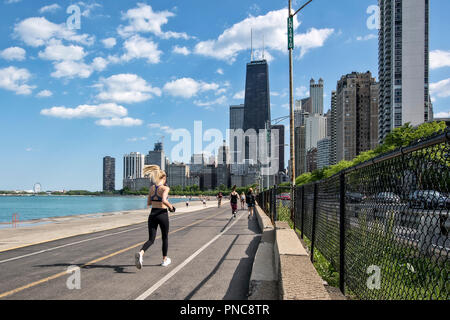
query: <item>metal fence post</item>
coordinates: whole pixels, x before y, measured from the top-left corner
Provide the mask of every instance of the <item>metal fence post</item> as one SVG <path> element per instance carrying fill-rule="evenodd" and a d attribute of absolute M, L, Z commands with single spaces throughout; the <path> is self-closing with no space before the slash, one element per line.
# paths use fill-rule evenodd
<path fill-rule="evenodd" d="M 345 211 L 346 213 L 345 204 L 345 197 L 346 193 L 345 186 L 345 172 L 340 175 L 340 221 L 340 247 L 339 252 L 340 256 L 339 263 L 339 286 L 342 293 L 345 294 Z"/>
<path fill-rule="evenodd" d="M 318 188 L 318 186 L 316 182 L 314 185 L 314 190 L 313 209 L 313 219 L 312 223 L 311 248 L 311 258 L 310 256 L 311 262 L 314 262 L 314 252 L 316 224 L 316 219 L 317 213 L 316 215 L 317 208 Z"/>
<path fill-rule="evenodd" d="M 302 189 L 301 204 L 302 202 L 301 209 L 301 239 L 305 238 L 304 237 L 304 222 L 305 206 L 304 195 L 305 191 L 305 187 L 303 186 L 302 185 Z"/>
<path fill-rule="evenodd" d="M 273 189 L 274 193 L 274 222 L 277 221 L 277 187 L 275 184 Z"/>

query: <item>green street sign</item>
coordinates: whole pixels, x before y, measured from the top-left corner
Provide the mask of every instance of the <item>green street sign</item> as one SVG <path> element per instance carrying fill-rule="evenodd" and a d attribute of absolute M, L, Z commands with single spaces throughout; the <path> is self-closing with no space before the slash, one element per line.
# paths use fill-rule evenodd
<path fill-rule="evenodd" d="M 289 16 L 291 17 L 288 17 L 288 50 L 290 49 L 294 49 L 294 35 L 293 20 L 293 16 Z"/>

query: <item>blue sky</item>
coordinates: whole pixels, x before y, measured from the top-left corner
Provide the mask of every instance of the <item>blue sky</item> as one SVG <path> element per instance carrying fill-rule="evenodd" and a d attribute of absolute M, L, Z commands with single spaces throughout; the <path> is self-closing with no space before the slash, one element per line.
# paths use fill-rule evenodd
<path fill-rule="evenodd" d="M 224 133 L 228 126 L 228 105 L 243 103 L 246 64 L 250 59 L 250 29 L 253 29 L 255 56 L 261 56 L 263 34 L 265 39 L 265 56 L 269 61 L 272 118 L 288 115 L 288 58 L 285 39 L 286 29 L 287 1 L 262 0 L 216 1 L 205 0 L 175 1 L 64 1 L 0 0 L 0 135 L 0 189 L 31 189 L 35 182 L 40 182 L 45 190 L 77 189 L 100 190 L 102 186 L 102 157 L 108 155 L 116 157 L 116 187 L 122 186 L 122 156 L 135 150 L 145 154 L 164 135 L 165 149 L 170 152 L 175 143 L 170 139 L 173 129 L 184 128 L 192 132 L 196 120 L 203 121 L 203 130 L 218 129 Z M 295 20 L 294 80 L 296 98 L 306 97 L 310 78 L 325 80 L 325 110 L 329 108 L 331 92 L 342 75 L 355 71 L 361 72 L 370 71 L 377 78 L 377 30 L 367 28 L 368 7 L 376 4 L 376 0 L 315 0 Z M 450 2 L 446 0 L 432 0 L 430 11 L 430 40 L 431 62 L 430 80 L 435 114 L 448 115 L 450 108 L 450 43 L 442 31 L 450 29 L 450 21 L 443 18 L 443 12 L 450 12 Z M 80 10 L 79 30 L 75 20 L 69 18 L 75 12 L 67 9 L 73 4 Z M 296 1 L 297 8 L 303 2 Z"/>

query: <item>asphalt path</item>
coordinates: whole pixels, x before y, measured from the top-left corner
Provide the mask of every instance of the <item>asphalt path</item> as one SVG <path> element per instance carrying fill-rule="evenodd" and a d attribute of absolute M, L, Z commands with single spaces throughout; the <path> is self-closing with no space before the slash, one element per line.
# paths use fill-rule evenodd
<path fill-rule="evenodd" d="M 226 201 L 220 208 L 210 208 L 180 215 L 170 218 L 169 242 L 169 256 L 173 263 L 167 267 L 159 266 L 162 260 L 161 241 L 159 228 L 156 241 L 144 256 L 144 267 L 139 271 L 134 264 L 134 255 L 148 238 L 148 232 L 146 223 L 100 232 L 67 238 L 8 251 L 0 252 L 0 299 L 27 300 L 85 300 L 109 299 L 193 300 L 247 300 L 248 287 L 254 258 L 261 237 L 256 218 L 247 220 L 247 211 L 240 210 L 234 220 L 231 215 L 230 207 Z"/>

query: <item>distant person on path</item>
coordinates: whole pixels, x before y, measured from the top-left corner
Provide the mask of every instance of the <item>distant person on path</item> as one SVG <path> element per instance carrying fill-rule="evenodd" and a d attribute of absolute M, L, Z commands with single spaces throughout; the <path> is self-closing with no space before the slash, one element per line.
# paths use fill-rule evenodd
<path fill-rule="evenodd" d="M 241 201 L 241 209 L 244 210 L 245 208 L 245 203 L 246 197 L 244 192 L 242 192 L 240 197 Z"/>
<path fill-rule="evenodd" d="M 236 185 L 234 185 L 232 189 L 232 191 L 230 195 L 230 202 L 232 210 L 232 214 L 235 219 L 236 217 L 237 206 L 239 195 L 236 191 Z"/>
<path fill-rule="evenodd" d="M 253 218 L 254 209 L 256 202 L 256 198 L 252 188 L 249 188 L 249 190 L 246 196 L 246 200 L 248 208 L 249 213 L 248 218 L 249 219 Z"/>
<path fill-rule="evenodd" d="M 147 176 L 156 184 L 150 187 L 147 205 L 152 207 L 148 220 L 149 240 L 144 244 L 139 253 L 135 253 L 135 263 L 137 268 L 140 269 L 143 267 L 143 256 L 146 250 L 153 244 L 156 237 L 158 224 L 160 226 L 162 237 L 162 249 L 163 259 L 161 266 L 167 267 L 171 263 L 171 259 L 167 256 L 168 248 L 168 239 L 169 225 L 168 210 L 171 212 L 175 212 L 176 208 L 168 201 L 168 197 L 170 189 L 166 184 L 167 177 L 165 172 L 155 165 L 153 165 L 144 167 L 144 176 Z"/>
<path fill-rule="evenodd" d="M 222 207 L 221 206 L 221 203 L 223 196 L 222 192 L 219 192 L 216 197 L 217 197 L 218 201 L 218 208 Z"/>

